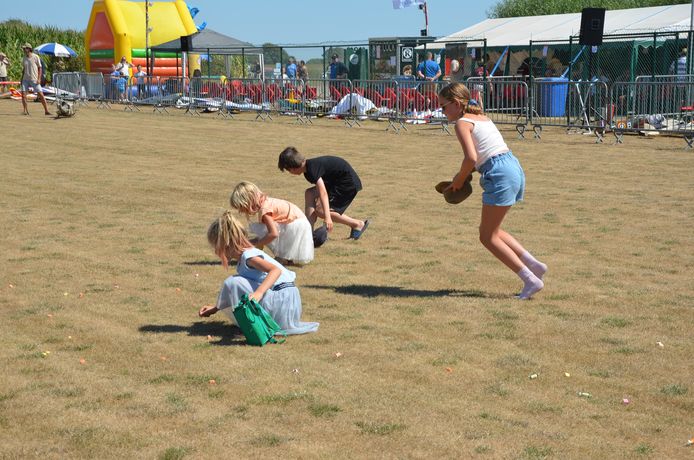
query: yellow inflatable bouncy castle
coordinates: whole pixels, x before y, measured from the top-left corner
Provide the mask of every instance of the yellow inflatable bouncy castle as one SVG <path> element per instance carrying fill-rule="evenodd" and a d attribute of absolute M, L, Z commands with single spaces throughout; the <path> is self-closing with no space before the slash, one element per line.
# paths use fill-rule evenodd
<path fill-rule="evenodd" d="M 135 66 L 142 65 L 143 69 L 147 68 L 145 49 L 146 45 L 146 10 L 144 1 L 114 0 L 95 0 L 93 5 L 85 35 L 86 65 L 87 71 L 94 72 L 110 73 L 112 64 L 117 63 L 124 57 Z M 149 46 L 152 47 L 197 32 L 197 27 L 185 2 L 181 0 L 151 2 L 149 8 Z M 168 53 L 159 52 L 155 55 L 150 51 L 151 76 L 182 76 L 181 55 L 174 52 Z M 195 58 L 190 62 L 198 62 Z"/>

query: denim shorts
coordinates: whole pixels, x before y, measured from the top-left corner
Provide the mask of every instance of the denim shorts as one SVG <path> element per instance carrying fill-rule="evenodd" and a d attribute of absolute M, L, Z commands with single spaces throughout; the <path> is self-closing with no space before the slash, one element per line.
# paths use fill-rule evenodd
<path fill-rule="evenodd" d="M 33 89 L 35 94 L 38 94 L 43 92 L 41 87 L 38 83 L 34 83 L 28 80 L 22 80 L 21 83 L 21 91 L 26 93 L 31 88 Z"/>
<path fill-rule="evenodd" d="M 478 170 L 481 174 L 480 181 L 480 185 L 484 191 L 482 197 L 483 204 L 495 206 L 510 206 L 523 199 L 525 184 L 525 176 L 522 168 L 516 157 L 510 152 L 492 157 L 482 164 Z"/>

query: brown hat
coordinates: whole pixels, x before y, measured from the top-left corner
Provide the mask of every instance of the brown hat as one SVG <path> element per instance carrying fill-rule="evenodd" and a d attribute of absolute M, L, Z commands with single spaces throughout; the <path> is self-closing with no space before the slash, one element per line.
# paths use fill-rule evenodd
<path fill-rule="evenodd" d="M 472 174 L 470 174 L 460 189 L 455 191 L 450 189 L 446 190 L 452 183 L 452 181 L 443 181 L 438 183 L 435 187 L 436 191 L 443 194 L 446 201 L 452 204 L 457 204 L 468 198 L 472 193 L 472 187 L 471 182 L 472 178 Z"/>
<path fill-rule="evenodd" d="M 27 42 L 22 45 L 22 48 L 23 50 L 29 48 L 27 49 L 32 49 L 33 51 L 33 49 L 32 45 Z"/>

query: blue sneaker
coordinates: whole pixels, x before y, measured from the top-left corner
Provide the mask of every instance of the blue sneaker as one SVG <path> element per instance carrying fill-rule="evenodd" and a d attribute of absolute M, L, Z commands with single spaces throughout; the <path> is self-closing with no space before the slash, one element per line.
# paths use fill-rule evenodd
<path fill-rule="evenodd" d="M 365 220 L 363 226 L 361 230 L 352 229 L 350 233 L 349 239 L 351 239 L 358 240 L 363 234 L 366 230 L 369 224 L 369 220 Z"/>

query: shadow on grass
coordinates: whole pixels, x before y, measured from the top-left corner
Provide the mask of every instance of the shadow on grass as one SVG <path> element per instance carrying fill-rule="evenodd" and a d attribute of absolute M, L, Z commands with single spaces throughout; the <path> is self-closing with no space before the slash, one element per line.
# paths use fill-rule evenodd
<path fill-rule="evenodd" d="M 138 328 L 139 332 L 154 333 L 179 333 L 184 332 L 191 336 L 198 336 L 203 337 L 212 336 L 219 339 L 208 342 L 211 345 L 227 346 L 234 345 L 246 345 L 246 341 L 244 335 L 238 327 L 222 321 L 214 321 L 212 322 L 196 322 L 188 326 L 172 324 L 156 325 L 143 325 Z"/>
<path fill-rule="evenodd" d="M 305 285 L 302 287 L 320 289 L 329 289 L 341 294 L 356 295 L 364 297 L 375 297 L 379 296 L 400 297 L 468 297 L 491 298 L 506 298 L 512 296 L 489 294 L 479 290 L 467 290 L 445 289 L 434 290 L 414 289 L 405 288 L 394 286 L 383 286 L 373 285 L 353 284 L 355 285 L 337 286 Z"/>

